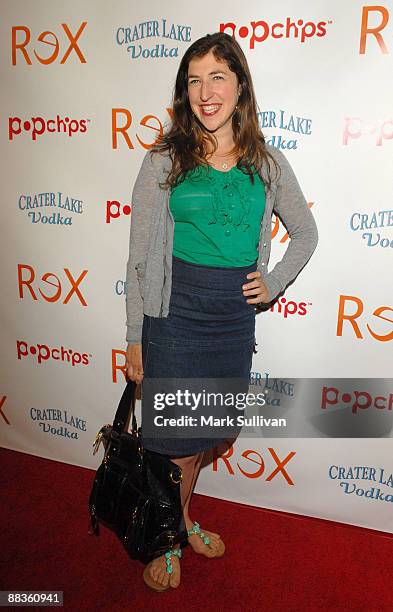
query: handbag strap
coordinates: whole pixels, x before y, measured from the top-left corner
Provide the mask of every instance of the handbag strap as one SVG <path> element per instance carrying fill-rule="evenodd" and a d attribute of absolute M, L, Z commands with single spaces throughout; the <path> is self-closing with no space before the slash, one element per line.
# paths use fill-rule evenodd
<path fill-rule="evenodd" d="M 137 423 L 135 415 L 135 397 L 136 383 L 129 379 L 121 397 L 114 419 L 112 428 L 112 432 L 118 433 L 120 435 L 124 430 L 126 421 L 129 415 L 130 408 L 132 412 L 132 430 L 137 432 Z"/>

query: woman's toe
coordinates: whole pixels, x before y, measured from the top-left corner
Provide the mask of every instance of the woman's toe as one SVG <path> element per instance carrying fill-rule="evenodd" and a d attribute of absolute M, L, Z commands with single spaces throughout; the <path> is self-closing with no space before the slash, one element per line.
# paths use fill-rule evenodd
<path fill-rule="evenodd" d="M 213 544 L 218 545 L 220 541 L 220 537 L 213 533 L 207 532 L 207 536 L 209 537 L 210 543 L 211 544 Z"/>
<path fill-rule="evenodd" d="M 170 583 L 171 587 L 176 588 L 179 586 L 180 582 L 180 580 L 178 576 L 171 576 L 170 581 Z"/>
<path fill-rule="evenodd" d="M 152 565 L 149 572 L 152 579 L 156 581 L 157 581 L 158 575 L 158 568 L 155 566 L 157 565 Z"/>

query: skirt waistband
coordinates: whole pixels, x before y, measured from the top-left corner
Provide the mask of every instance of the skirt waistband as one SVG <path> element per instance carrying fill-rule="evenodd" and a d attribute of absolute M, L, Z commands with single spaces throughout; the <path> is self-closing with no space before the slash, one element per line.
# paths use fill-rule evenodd
<path fill-rule="evenodd" d="M 172 281 L 176 287 L 177 282 L 183 285 L 188 285 L 219 290 L 232 290 L 237 289 L 240 293 L 242 284 L 251 281 L 247 278 L 247 274 L 256 270 L 257 266 L 257 260 L 248 266 L 230 267 L 219 267 L 192 263 L 173 256 L 172 275 Z"/>
<path fill-rule="evenodd" d="M 247 266 L 215 266 L 204 264 L 198 264 L 193 262 L 189 262 L 178 257 L 173 255 L 172 258 L 174 263 L 178 266 L 191 267 L 197 269 L 199 268 L 205 270 L 209 270 L 213 271 L 217 270 L 224 271 L 242 271 L 250 269 L 248 268 L 256 267 L 257 261 L 256 260 Z"/>

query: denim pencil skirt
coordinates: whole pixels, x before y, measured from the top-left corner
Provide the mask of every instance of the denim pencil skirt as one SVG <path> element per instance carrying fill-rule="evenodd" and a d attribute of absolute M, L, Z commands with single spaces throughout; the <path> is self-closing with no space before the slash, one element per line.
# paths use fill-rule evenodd
<path fill-rule="evenodd" d="M 191 263 L 174 256 L 172 262 L 172 283 L 168 317 L 152 317 L 144 314 L 142 337 L 142 353 L 144 372 L 142 387 L 142 441 L 144 448 L 173 457 L 193 455 L 214 447 L 226 438 L 201 437 L 165 438 L 165 429 L 158 436 L 146 437 L 143 424 L 149 411 L 150 417 L 154 407 L 145 399 L 144 384 L 149 379 L 177 380 L 182 378 L 215 379 L 230 378 L 243 379 L 247 390 L 252 364 L 252 357 L 255 344 L 255 306 L 247 303 L 241 286 L 249 281 L 247 274 L 256 270 L 257 261 L 248 266 L 234 267 L 220 267 Z M 178 417 L 184 413 L 184 408 L 179 406 Z"/>

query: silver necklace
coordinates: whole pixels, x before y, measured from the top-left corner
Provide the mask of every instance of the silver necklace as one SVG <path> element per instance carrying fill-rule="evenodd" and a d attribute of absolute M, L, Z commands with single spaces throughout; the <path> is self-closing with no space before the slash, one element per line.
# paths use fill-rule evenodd
<path fill-rule="evenodd" d="M 223 170 L 227 170 L 229 167 L 229 163 L 226 161 L 222 161 L 224 162 L 217 162 L 221 167 Z M 225 157 L 229 154 L 223 155 L 217 155 L 217 157 Z"/>

